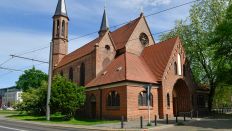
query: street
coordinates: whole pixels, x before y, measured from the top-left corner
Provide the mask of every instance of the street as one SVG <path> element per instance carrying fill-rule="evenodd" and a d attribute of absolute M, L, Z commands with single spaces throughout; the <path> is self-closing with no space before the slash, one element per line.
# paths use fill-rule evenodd
<path fill-rule="evenodd" d="M 0 131 L 87 131 L 87 129 L 78 129 L 76 128 L 64 127 L 50 126 L 40 125 L 25 123 L 17 122 L 13 121 L 3 120 L 1 118 L 0 123 Z"/>
<path fill-rule="evenodd" d="M 183 126 L 176 126 L 168 128 L 159 129 L 159 131 L 188 131 L 186 130 L 191 131 L 215 131 L 213 130 L 218 131 L 232 131 L 232 119 L 202 119 L 202 120 L 191 122 Z"/>

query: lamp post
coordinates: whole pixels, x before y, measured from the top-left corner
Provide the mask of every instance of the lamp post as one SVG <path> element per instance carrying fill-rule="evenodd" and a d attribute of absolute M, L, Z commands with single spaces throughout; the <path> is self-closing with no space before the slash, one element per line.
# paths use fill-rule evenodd
<path fill-rule="evenodd" d="M 146 89 L 147 93 L 147 97 L 148 111 L 148 124 L 150 125 L 151 124 L 150 113 L 150 94 L 152 86 L 151 84 L 148 84 L 143 87 Z"/>

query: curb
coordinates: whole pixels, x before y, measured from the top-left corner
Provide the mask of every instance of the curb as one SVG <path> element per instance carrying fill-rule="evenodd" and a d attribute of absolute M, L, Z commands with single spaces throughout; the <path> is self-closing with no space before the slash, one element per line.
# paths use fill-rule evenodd
<path fill-rule="evenodd" d="M 4 117 L 3 121 L 4 120 L 7 121 L 11 121 L 21 123 L 25 123 L 29 124 L 40 125 L 52 127 L 63 127 L 79 129 L 95 130 L 102 131 L 145 131 L 154 130 L 159 129 L 157 130 L 169 128 L 176 126 L 176 124 L 172 124 L 166 125 L 157 126 L 149 128 L 140 129 L 136 128 L 124 129 L 117 129 L 101 127 L 95 127 L 80 125 L 58 124 L 47 123 L 39 122 L 29 121 L 17 120 L 9 118 Z M 198 120 L 193 120 L 184 122 L 184 124 L 186 124 L 193 123 L 191 122 L 202 120 L 200 119 L 196 119 Z"/>

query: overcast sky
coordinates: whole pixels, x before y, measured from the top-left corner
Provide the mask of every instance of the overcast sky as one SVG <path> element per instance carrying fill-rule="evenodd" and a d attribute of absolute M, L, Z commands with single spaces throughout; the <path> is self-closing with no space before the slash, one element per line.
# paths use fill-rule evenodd
<path fill-rule="evenodd" d="M 1 0 L 0 5 L 0 57 L 0 64 L 10 58 L 9 54 L 17 54 L 17 55 L 36 49 L 48 46 L 51 40 L 52 28 L 52 19 L 58 0 Z M 69 39 L 75 38 L 82 35 L 97 31 L 99 30 L 103 12 L 105 0 L 66 0 L 68 15 L 70 19 L 69 26 Z M 178 5 L 191 1 L 192 0 L 107 0 L 107 10 L 110 26 L 112 26 L 132 20 L 138 17 L 141 11 L 141 7 L 143 6 L 144 14 L 146 15 Z M 153 34 L 170 29 L 174 27 L 176 19 L 185 19 L 188 15 L 191 4 L 179 8 L 146 18 Z M 33 65 L 37 68 L 47 72 L 48 68 L 48 65 L 30 61 L 14 58 L 9 61 L 1 67 L 4 67 L 23 70 L 33 67 Z M 0 69 L 0 88 L 6 88 L 4 87 L 14 86 L 17 79 L 22 72 L 11 72 Z M 89 41 L 94 39 L 98 34 L 94 34 L 87 37 L 69 42 L 69 52 L 73 51 Z M 49 48 L 40 51 L 23 55 L 24 57 L 28 57 L 45 61 L 48 61 Z M 159 36 L 155 36 L 155 40 L 159 42 Z"/>

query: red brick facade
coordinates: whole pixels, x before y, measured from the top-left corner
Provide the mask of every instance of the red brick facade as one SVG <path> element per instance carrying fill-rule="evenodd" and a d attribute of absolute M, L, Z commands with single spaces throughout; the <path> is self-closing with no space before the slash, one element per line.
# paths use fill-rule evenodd
<path fill-rule="evenodd" d="M 70 79 L 70 72 L 71 70 L 73 82 L 80 84 L 83 80 L 86 87 L 87 100 L 81 114 L 86 117 L 104 119 L 120 119 L 122 115 L 128 120 L 138 119 L 142 115 L 146 120 L 148 117 L 148 107 L 142 103 L 147 102 L 144 101 L 145 85 L 152 85 L 151 94 L 152 94 L 151 113 L 152 119 L 156 115 L 162 118 L 167 114 L 172 117 L 178 112 L 187 112 L 196 109 L 195 94 L 195 87 L 192 77 L 190 68 L 186 58 L 184 49 L 179 38 L 175 38 L 159 43 L 155 43 L 145 18 L 142 13 L 141 16 L 116 30 L 112 32 L 108 30 L 101 32 L 98 38 L 69 54 L 67 54 L 68 44 L 68 24 L 65 24 L 65 34 L 61 36 L 57 35 L 57 31 L 61 33 L 62 29 L 57 30 L 57 20 L 68 22 L 68 18 L 61 15 L 54 17 L 53 42 L 54 46 L 53 53 L 53 62 L 54 74 L 61 74 Z M 141 34 L 145 34 L 145 38 L 140 38 Z"/>

